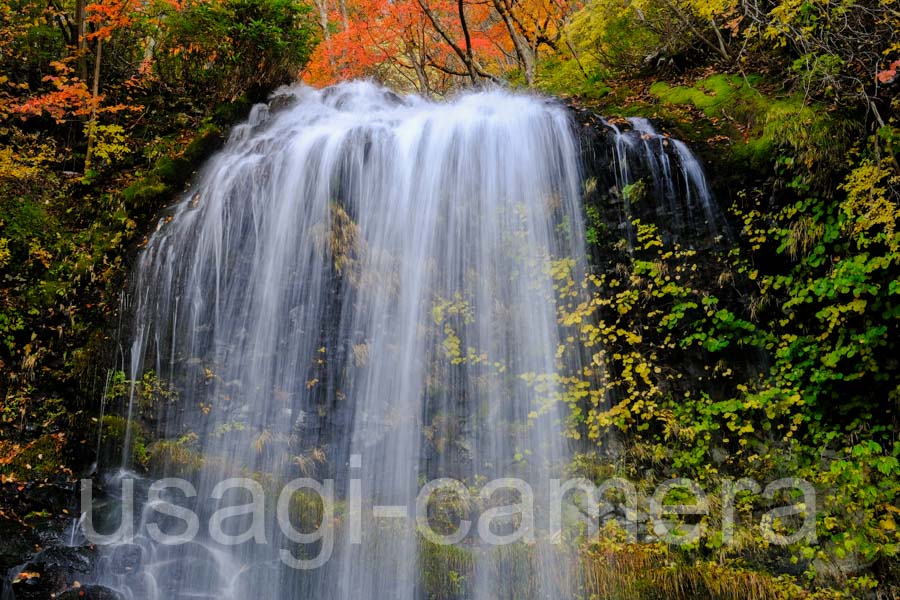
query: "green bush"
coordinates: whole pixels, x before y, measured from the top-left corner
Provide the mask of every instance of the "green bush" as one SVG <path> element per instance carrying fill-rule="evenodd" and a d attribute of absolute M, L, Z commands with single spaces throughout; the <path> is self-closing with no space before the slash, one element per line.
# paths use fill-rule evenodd
<path fill-rule="evenodd" d="M 207 98 L 211 103 L 235 101 L 246 94 L 255 95 L 296 79 L 314 44 L 313 28 L 309 7 L 294 0 L 225 0 L 217 3 L 200 2 L 168 15 L 157 59 L 158 73 L 169 86 L 185 88 L 187 94 L 197 98 Z"/>

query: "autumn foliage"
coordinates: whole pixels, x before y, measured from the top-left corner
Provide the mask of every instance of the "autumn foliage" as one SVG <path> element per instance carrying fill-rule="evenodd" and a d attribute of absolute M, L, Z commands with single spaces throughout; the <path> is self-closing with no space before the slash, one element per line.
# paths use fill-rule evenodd
<path fill-rule="evenodd" d="M 414 89 L 427 94 L 445 92 L 452 87 L 468 80 L 472 83 L 511 78 L 533 83 L 540 54 L 554 52 L 559 41 L 563 22 L 576 5 L 565 0 L 348 0 L 332 6 L 325 0 L 316 0 L 324 41 L 316 50 L 304 75 L 306 82 L 322 85 L 353 77 L 371 76 L 403 88 Z"/>
<path fill-rule="evenodd" d="M 11 443 L 0 446 L 0 478 L 12 472 L 2 457 L 19 456 L 24 468 L 14 469 L 16 477 L 37 476 L 40 454 L 50 461 L 49 446 L 32 451 L 36 440 L 54 440 L 59 431 L 78 431 L 71 443 L 82 443 L 93 423 L 83 410 L 97 397 L 93 378 L 106 360 L 100 358 L 108 315 L 117 308 L 126 251 L 135 249 L 145 228 L 138 227 L 179 194 L 201 161 L 222 144 L 222 128 L 240 119 L 254 102 L 262 101 L 276 86 L 296 81 L 317 38 L 307 4 L 298 0 L 121 0 L 0 0 L 0 280 L 0 438 Z"/>
<path fill-rule="evenodd" d="M 49 122 L 58 127 L 53 134 L 72 142 L 70 170 L 96 171 L 122 152 L 110 149 L 130 147 L 123 134 L 144 122 L 151 104 L 159 102 L 209 107 L 224 101 L 234 101 L 248 94 L 258 99 L 278 85 L 296 80 L 315 41 L 315 32 L 308 18 L 309 6 L 295 0 L 205 0 L 183 3 L 179 0 L 76 0 L 44 7 L 22 0 L 11 0 L 0 5 L 0 117 L 14 125 L 30 127 Z"/>

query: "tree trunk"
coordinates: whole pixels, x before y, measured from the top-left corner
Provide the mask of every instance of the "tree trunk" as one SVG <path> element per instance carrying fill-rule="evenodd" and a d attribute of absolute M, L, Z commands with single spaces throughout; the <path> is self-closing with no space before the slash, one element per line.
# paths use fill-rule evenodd
<path fill-rule="evenodd" d="M 326 50 L 329 60 L 329 64 L 333 67 L 335 63 L 331 45 L 330 34 L 328 23 L 328 13 L 327 0 L 316 0 L 314 2 L 319 14 L 319 23 L 323 33 L 323 38 Z"/>
<path fill-rule="evenodd" d="M 408 59 L 412 65 L 418 81 L 419 87 L 419 92 L 426 97 L 431 97 L 432 93 L 425 68 L 425 58 L 418 48 L 410 48 L 407 54 Z"/>
<path fill-rule="evenodd" d="M 536 54 L 536 50 L 534 51 L 522 34 L 516 27 L 508 8 L 504 3 L 504 0 L 494 0 L 494 5 L 503 20 L 505 26 L 513 43 L 518 62 L 526 79 L 526 83 L 530 86 L 534 84 L 534 66 Z"/>
<path fill-rule="evenodd" d="M 466 38 L 467 46 L 466 50 L 462 49 L 451 37 L 441 24 L 425 0 L 417 0 L 420 6 L 423 10 L 434 28 L 459 58 L 466 68 L 466 73 L 475 85 L 479 83 L 479 77 L 485 77 L 492 80 L 498 80 L 495 77 L 483 71 L 475 62 L 471 50 L 471 43 L 462 8 L 462 0 L 458 0 L 458 4 Z"/>
<path fill-rule="evenodd" d="M 95 142 L 95 134 L 99 92 L 100 70 L 102 54 L 102 40 L 97 38 L 96 58 L 94 68 L 92 88 L 92 98 L 91 113 L 87 128 L 87 149 L 85 158 L 84 173 L 87 174 L 90 168 Z"/>
<path fill-rule="evenodd" d="M 474 64 L 472 51 L 470 34 L 468 28 L 464 10 L 464 0 L 457 0 L 459 18 L 465 41 L 466 64 L 468 72 L 473 84 L 478 84 L 478 77 L 474 67 Z"/>
<path fill-rule="evenodd" d="M 85 51 L 85 0 L 76 0 L 75 11 L 75 23 L 76 27 L 75 38 L 75 49 L 78 54 L 77 60 L 79 77 L 86 82 L 88 77 L 87 64 L 87 59 Z"/>
<path fill-rule="evenodd" d="M 347 10 L 346 5 L 346 0 L 339 0 L 339 5 L 340 11 L 342 18 L 344 30 L 345 32 L 349 27 L 349 23 Z"/>

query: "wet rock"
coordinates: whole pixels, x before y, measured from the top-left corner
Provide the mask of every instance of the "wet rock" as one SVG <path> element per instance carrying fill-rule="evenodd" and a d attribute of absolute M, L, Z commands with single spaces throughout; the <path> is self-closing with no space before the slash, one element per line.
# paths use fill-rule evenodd
<path fill-rule="evenodd" d="M 271 113 L 276 113 L 290 108 L 297 104 L 297 99 L 295 95 L 288 93 L 280 93 L 273 96 L 269 103 L 269 109 Z"/>
<path fill-rule="evenodd" d="M 37 538 L 26 524 L 15 518 L 0 513 L 0 572 L 4 572 L 16 565 L 21 564 L 28 555 L 34 551 L 34 547 L 37 542 Z"/>
<path fill-rule="evenodd" d="M 217 595 L 217 591 L 210 587 L 224 578 L 214 553 L 200 543 L 189 543 L 183 546 L 158 548 L 157 561 L 148 568 L 164 598 L 171 599 L 184 597 L 203 598 L 208 594 Z"/>
<path fill-rule="evenodd" d="M 604 522 L 610 519 L 613 519 L 617 517 L 617 508 L 616 504 L 609 502 L 601 502 L 598 507 L 598 515 L 599 519 Z"/>
<path fill-rule="evenodd" d="M 259 590 L 264 589 L 274 581 L 278 581 L 282 576 L 281 565 L 274 563 L 258 563 L 249 566 L 236 575 L 233 583 L 234 589 L 238 591 L 238 597 L 252 598 Z"/>
<path fill-rule="evenodd" d="M 720 465 L 726 462 L 730 456 L 730 453 L 726 449 L 719 446 L 713 446 L 710 451 L 710 455 L 712 460 L 716 465 Z"/>
<path fill-rule="evenodd" d="M 385 90 L 383 94 L 386 101 L 393 106 L 398 106 L 405 105 L 407 102 L 401 96 L 394 92 L 389 90 Z"/>
<path fill-rule="evenodd" d="M 40 552 L 13 573 L 11 586 L 17 600 L 45 600 L 70 589 L 90 572 L 92 562 L 96 553 L 93 547 L 76 547 L 54 546 Z"/>
<path fill-rule="evenodd" d="M 55 514 L 62 514 L 64 510 L 69 508 L 75 498 L 73 485 L 67 482 L 37 482 L 33 481 L 26 483 L 7 483 L 0 486 L 0 504 L 7 515 L 14 514 L 24 519 L 27 515 L 39 512 L 49 512 Z"/>
<path fill-rule="evenodd" d="M 135 544 L 124 544 L 115 548 L 112 553 L 110 568 L 117 573 L 122 574 L 136 571 L 142 561 L 142 551 L 141 547 Z"/>
<path fill-rule="evenodd" d="M 123 596 L 114 590 L 101 585 L 87 585 L 83 586 L 74 586 L 56 596 L 57 600 L 122 600 Z"/>
<path fill-rule="evenodd" d="M 72 485 L 64 481 L 27 482 L 25 483 L 14 482 L 0 485 L 0 573 L 7 588 L 11 587 L 11 582 L 22 569 L 18 568 L 27 562 L 41 547 L 55 544 L 61 532 L 72 522 L 73 502 L 75 497 Z"/>

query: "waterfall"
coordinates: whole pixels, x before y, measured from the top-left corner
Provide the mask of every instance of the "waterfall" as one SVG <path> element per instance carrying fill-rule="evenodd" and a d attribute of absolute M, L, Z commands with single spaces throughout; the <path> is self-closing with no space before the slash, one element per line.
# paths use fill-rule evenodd
<path fill-rule="evenodd" d="M 624 129 L 609 121 L 602 121 L 612 132 L 616 184 L 621 193 L 626 212 L 627 227 L 630 231 L 630 219 L 634 217 L 633 204 L 635 200 L 634 184 L 641 182 L 647 186 L 646 193 L 655 202 L 655 221 L 667 223 L 667 229 L 673 232 L 691 235 L 704 235 L 714 240 L 728 235 L 727 224 L 709 189 L 703 167 L 694 154 L 684 142 L 659 133 L 647 118 L 633 117 L 628 119 Z"/>
<path fill-rule="evenodd" d="M 97 580 L 128 598 L 336 598 L 397 599 L 427 597 L 437 584 L 443 597 L 563 597 L 570 593 L 553 548 L 536 525 L 535 543 L 495 546 L 480 540 L 475 528 L 450 551 L 423 539 L 411 515 L 424 482 L 451 477 L 472 488 L 503 477 L 526 481 L 540 499 L 551 476 L 559 477 L 568 457 L 559 374 L 578 365 L 562 364 L 552 267 L 582 268 L 584 250 L 577 144 L 566 108 L 544 99 L 495 90 L 466 93 L 445 104 L 396 95 L 371 83 L 354 82 L 319 91 L 300 86 L 280 90 L 271 104 L 257 106 L 176 207 L 163 219 L 141 253 L 131 291 L 133 318 L 127 374 L 132 386 L 124 412 L 129 424 L 123 451 L 126 466 L 135 461 L 136 421 L 143 422 L 156 472 L 187 478 L 196 487 L 201 524 L 218 506 L 246 504 L 247 493 L 213 494 L 218 482 L 235 477 L 251 478 L 268 494 L 293 478 L 333 479 L 337 507 L 331 516 L 299 491 L 288 503 L 292 515 L 310 529 L 329 517 L 336 524 L 331 559 L 317 570 L 286 567 L 283 550 L 298 560 L 321 552 L 326 543 L 301 544 L 275 527 L 275 512 L 266 512 L 263 541 L 224 545 L 201 528 L 195 539 L 179 546 L 155 543 L 147 533 L 151 522 L 165 526 L 152 501 L 143 505 L 134 543 L 106 547 Z M 429 506 L 429 514 L 449 531 L 473 513 L 459 501 Z M 480 501 L 480 509 L 522 500 L 522 493 L 504 489 Z M 252 515 L 230 517 L 223 526 L 237 536 Z M 523 523 L 498 517 L 498 536 L 515 532 Z M 121 554 L 136 557 L 132 569 L 116 569 Z M 135 475 L 123 470 L 110 486 Z M 192 500 L 174 492 L 175 504 Z M 152 386 L 155 402 L 144 400 Z"/>

